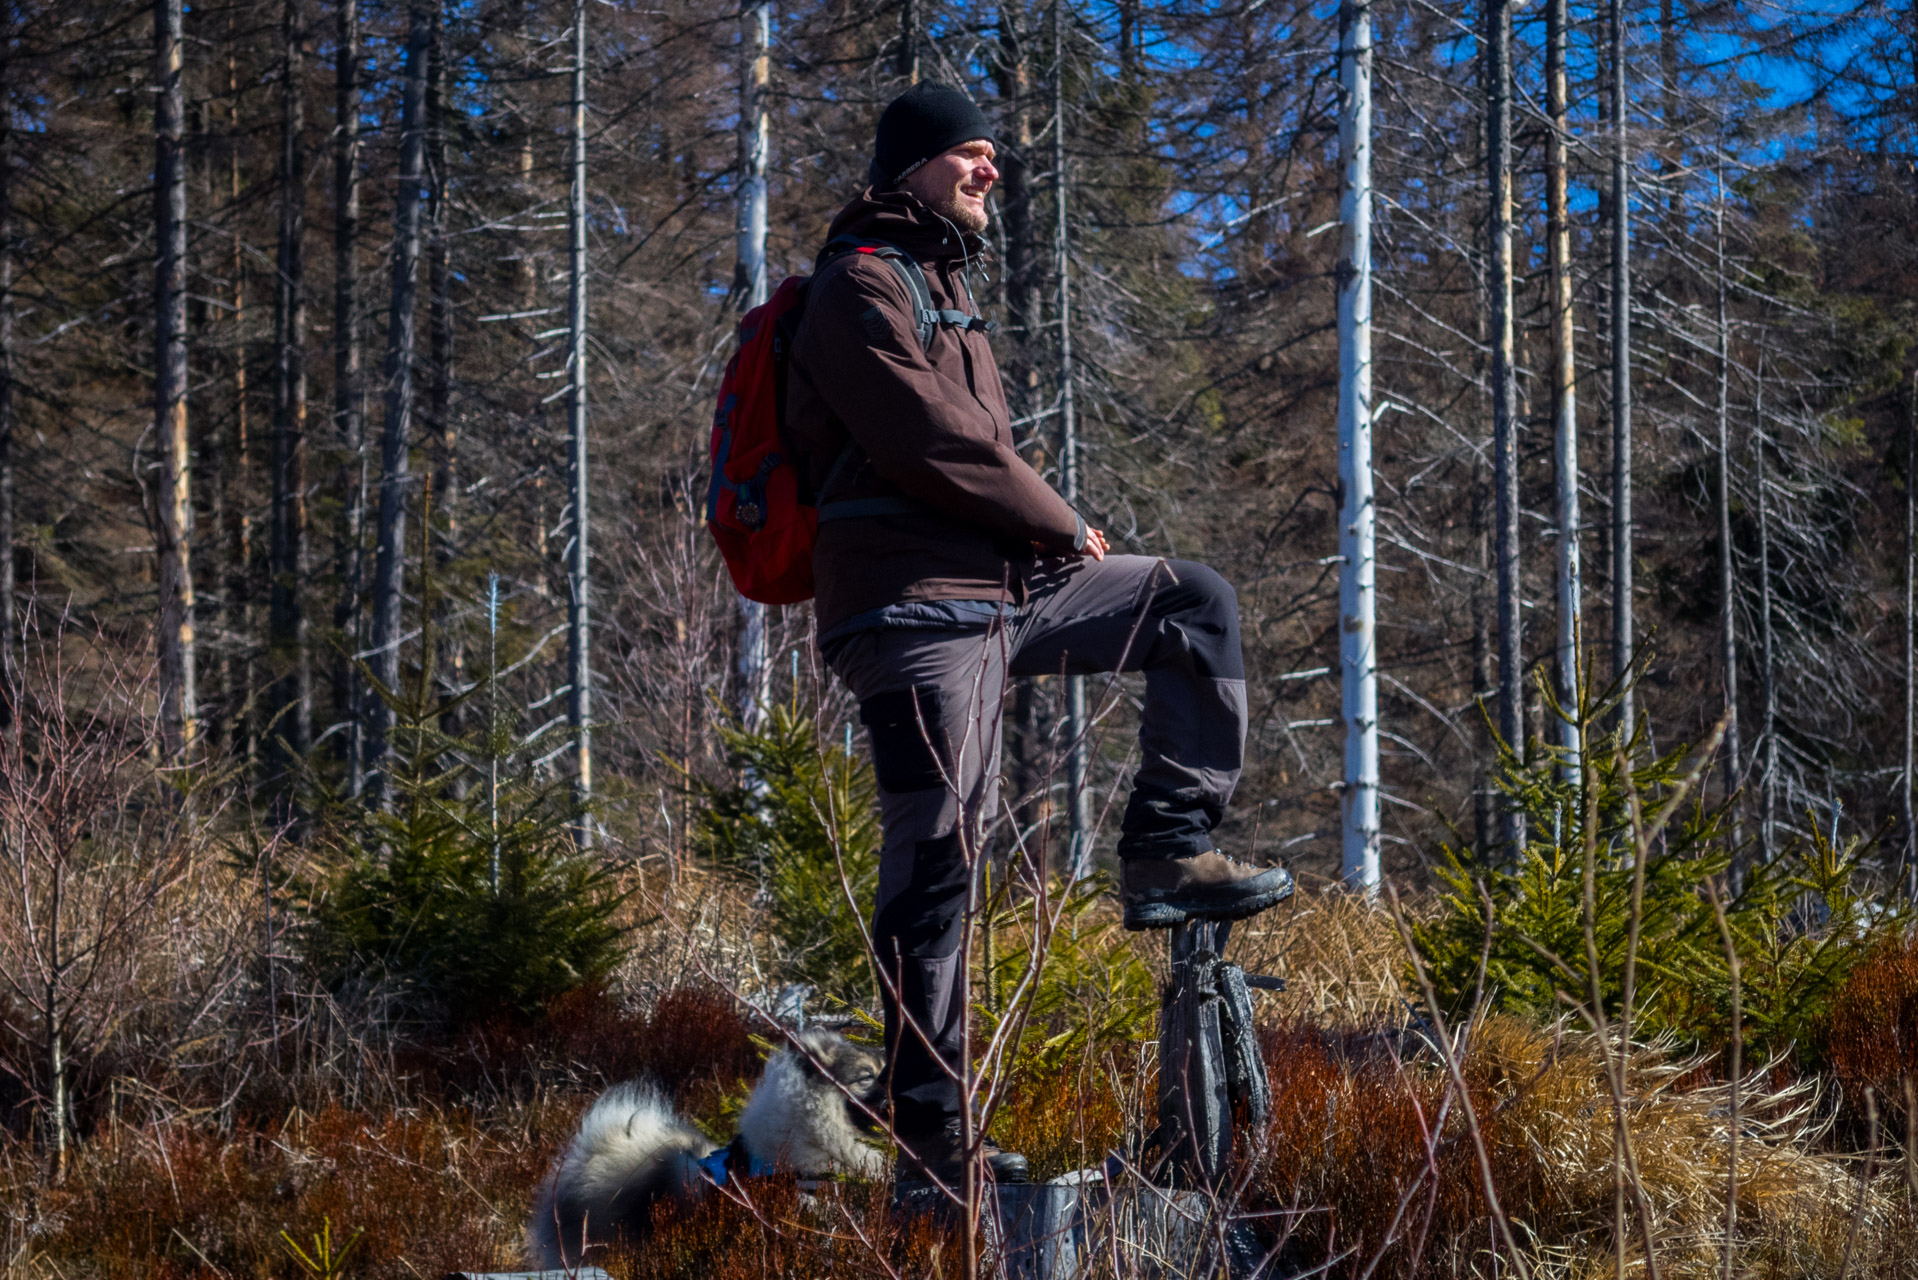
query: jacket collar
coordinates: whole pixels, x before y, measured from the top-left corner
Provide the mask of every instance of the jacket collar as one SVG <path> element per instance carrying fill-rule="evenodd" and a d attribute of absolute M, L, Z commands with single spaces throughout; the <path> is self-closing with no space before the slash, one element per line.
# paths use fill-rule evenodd
<path fill-rule="evenodd" d="M 976 259 L 984 256 L 986 241 L 976 234 L 961 232 L 957 226 L 934 212 L 911 193 L 895 190 L 879 192 L 869 186 L 842 209 L 831 224 L 827 240 L 846 235 L 885 241 L 922 260 L 958 259 L 968 255 Z"/>

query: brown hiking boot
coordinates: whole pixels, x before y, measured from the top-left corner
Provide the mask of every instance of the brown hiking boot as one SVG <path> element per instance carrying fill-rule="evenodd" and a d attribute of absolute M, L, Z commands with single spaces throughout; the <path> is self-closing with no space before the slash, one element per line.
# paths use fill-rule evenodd
<path fill-rule="evenodd" d="M 1215 850 L 1191 857 L 1175 859 L 1131 859 L 1121 863 L 1120 885 L 1126 928 L 1133 931 L 1177 926 L 1191 920 L 1233 921 L 1249 917 L 1276 905 L 1293 894 L 1294 882 L 1283 867 L 1260 868 L 1236 861 Z"/>

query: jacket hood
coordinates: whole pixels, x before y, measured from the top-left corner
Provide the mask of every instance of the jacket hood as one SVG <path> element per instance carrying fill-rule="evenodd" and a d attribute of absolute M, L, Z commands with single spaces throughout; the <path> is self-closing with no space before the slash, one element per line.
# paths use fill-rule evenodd
<path fill-rule="evenodd" d="M 885 241 L 920 259 L 984 257 L 987 242 L 977 234 L 960 232 L 956 225 L 933 211 L 912 194 L 897 190 L 878 192 L 869 186 L 842 209 L 830 226 L 827 241 L 846 235 Z"/>

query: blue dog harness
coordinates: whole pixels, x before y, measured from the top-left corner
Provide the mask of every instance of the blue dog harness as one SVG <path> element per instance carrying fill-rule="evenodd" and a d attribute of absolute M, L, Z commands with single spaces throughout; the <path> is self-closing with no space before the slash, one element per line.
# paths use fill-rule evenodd
<path fill-rule="evenodd" d="M 715 1187 L 725 1187 L 730 1176 L 765 1177 L 775 1172 L 775 1167 L 748 1152 L 742 1139 L 736 1139 L 732 1144 L 714 1150 L 696 1164 Z"/>

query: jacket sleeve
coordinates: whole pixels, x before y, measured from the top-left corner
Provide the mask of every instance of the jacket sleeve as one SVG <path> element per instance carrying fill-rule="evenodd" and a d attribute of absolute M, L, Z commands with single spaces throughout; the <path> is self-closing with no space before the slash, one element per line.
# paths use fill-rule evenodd
<path fill-rule="evenodd" d="M 1072 507 L 1000 436 L 994 419 L 965 383 L 943 376 L 929 361 L 910 322 L 913 301 L 893 268 L 883 262 L 855 259 L 821 277 L 809 302 L 804 328 L 804 362 L 814 388 L 867 456 L 877 473 L 909 496 L 957 520 L 1002 538 L 1033 542 L 1052 552 L 1083 547 L 1084 525 Z"/>

